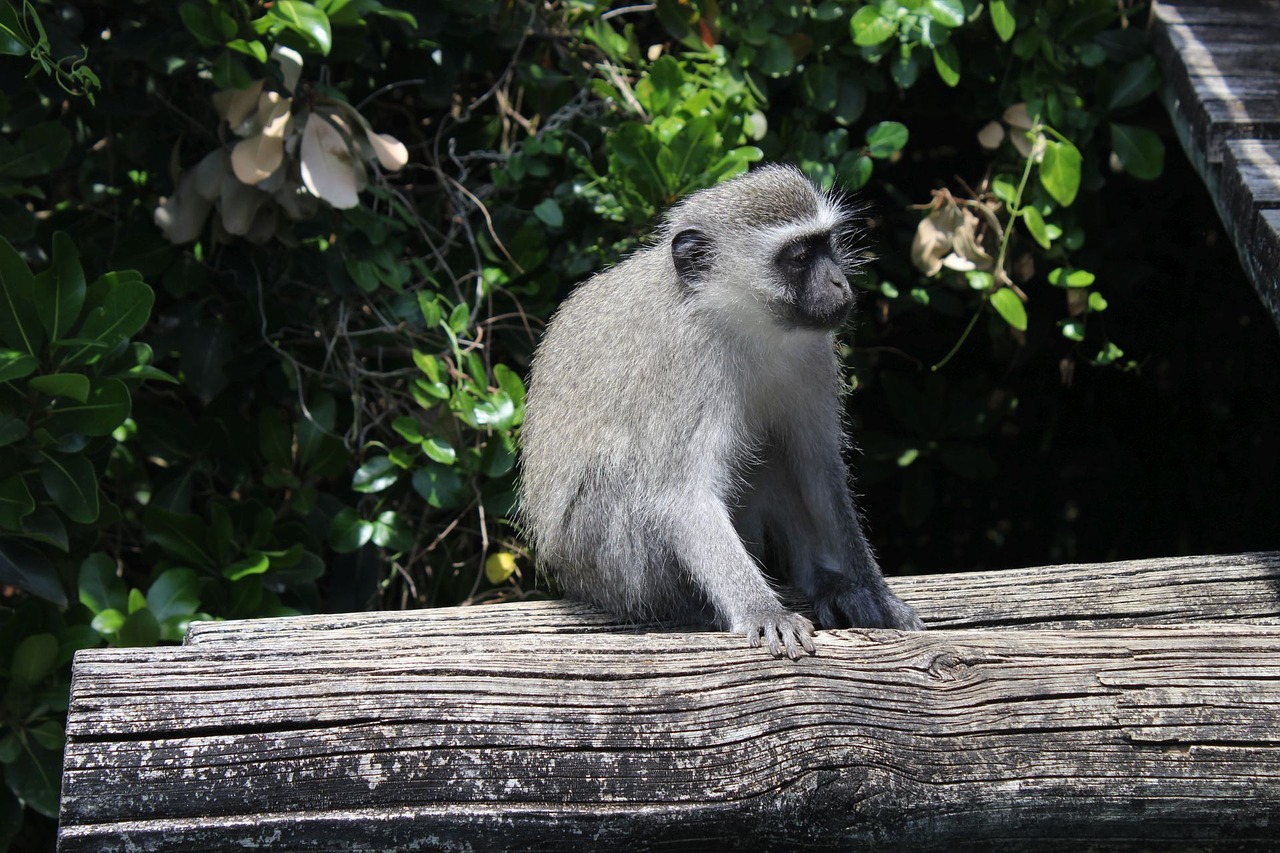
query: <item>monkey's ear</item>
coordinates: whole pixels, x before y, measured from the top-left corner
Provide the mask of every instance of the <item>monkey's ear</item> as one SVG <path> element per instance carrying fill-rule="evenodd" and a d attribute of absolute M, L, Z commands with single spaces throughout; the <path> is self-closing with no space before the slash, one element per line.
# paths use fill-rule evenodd
<path fill-rule="evenodd" d="M 711 242 L 708 236 L 699 230 L 690 228 L 681 231 L 674 235 L 671 242 L 671 252 L 676 272 L 682 283 L 688 286 L 697 286 L 701 276 L 711 268 Z"/>

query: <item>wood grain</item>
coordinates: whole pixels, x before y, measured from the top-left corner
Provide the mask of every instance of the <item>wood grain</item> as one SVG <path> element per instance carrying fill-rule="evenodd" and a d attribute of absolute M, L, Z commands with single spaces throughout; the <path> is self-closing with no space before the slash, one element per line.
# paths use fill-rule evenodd
<path fill-rule="evenodd" d="M 992 627 L 1013 628 L 1121 627 L 1138 625 L 1201 622 L 1244 622 L 1280 624 L 1280 551 L 1232 555 L 1168 558 L 1099 564 L 1084 564 L 889 578 L 892 588 L 914 606 L 930 628 Z M 519 635 L 529 633 L 592 633 L 654 630 L 626 625 L 587 605 L 567 600 L 391 613 L 386 612 L 306 616 L 281 619 L 194 623 L 186 639 L 186 645 L 326 643 L 339 646 L 380 639 Z"/>
<path fill-rule="evenodd" d="M 1280 318 L 1280 233 L 1264 210 L 1250 206 L 1249 200 L 1277 194 L 1280 184 L 1273 148 L 1257 148 L 1280 138 L 1280 50 L 1280 4 L 1273 2 L 1236 3 L 1222 0 L 1218 2 L 1161 2 L 1154 4 L 1150 40 L 1165 77 L 1162 96 L 1184 149 L 1209 189 L 1227 231 L 1236 246 L 1244 268 L 1279 326 Z"/>
<path fill-rule="evenodd" d="M 795 662 L 771 659 L 724 634 L 536 634 L 367 640 L 349 649 L 254 645 L 80 652 L 76 659 L 63 792 L 61 850 L 218 850 L 260 844 L 294 850 L 423 848 L 514 849 L 963 849 L 1091 842 L 1109 846 L 1273 844 L 1280 810 L 1280 627 L 1221 626 L 1039 631 L 822 632 L 818 656 Z"/>
<path fill-rule="evenodd" d="M 1280 814 L 1280 552 L 896 578 L 894 588 L 917 607 L 932 629 L 919 635 L 877 630 L 820 632 L 817 658 L 776 661 L 728 634 L 628 626 L 582 603 L 550 601 L 399 613 L 343 614 L 193 625 L 184 648 L 85 651 L 76 657 L 63 784 L 61 850 L 220 850 L 254 845 L 294 850 L 469 849 L 609 850 L 800 849 L 1020 849 L 1034 845 L 1140 849 L 1153 845 L 1270 846 Z"/>

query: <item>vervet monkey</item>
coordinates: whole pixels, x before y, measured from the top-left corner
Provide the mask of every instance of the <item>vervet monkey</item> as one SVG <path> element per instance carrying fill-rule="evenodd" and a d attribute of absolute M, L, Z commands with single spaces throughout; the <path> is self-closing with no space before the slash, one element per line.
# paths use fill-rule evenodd
<path fill-rule="evenodd" d="M 862 529 L 842 457 L 842 378 L 832 339 L 856 301 L 846 275 L 854 262 L 849 211 L 833 196 L 819 191 L 795 167 L 767 166 L 690 196 L 670 210 L 655 242 L 577 288 L 554 315 L 533 359 L 523 432 L 521 516 L 543 567 L 571 594 L 631 620 L 711 623 L 794 659 L 814 651 L 812 622 L 784 607 L 760 566 L 767 555 L 812 602 L 821 626 L 924 628 L 914 611 L 888 589 Z"/>

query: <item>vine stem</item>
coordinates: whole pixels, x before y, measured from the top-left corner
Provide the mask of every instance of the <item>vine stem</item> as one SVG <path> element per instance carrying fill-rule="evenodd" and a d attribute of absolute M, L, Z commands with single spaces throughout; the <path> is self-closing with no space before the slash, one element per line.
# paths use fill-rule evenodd
<path fill-rule="evenodd" d="M 931 367 L 931 372 L 935 372 L 943 368 L 956 354 L 970 335 L 978 319 L 981 315 L 987 303 L 985 295 L 978 308 L 974 313 L 967 327 L 948 353 L 937 363 Z"/>
<path fill-rule="evenodd" d="M 1000 278 L 1009 281 L 1004 269 L 1008 246 L 1016 221 L 1021 214 L 1022 206 L 1021 202 L 1034 164 L 1034 143 L 1033 148 L 1027 159 L 1014 199 L 1009 206 L 1010 218 L 1007 226 L 1002 230 L 1000 246 L 994 268 L 997 277 L 992 292 L 1000 286 Z M 964 331 L 948 353 L 937 363 L 931 367 L 931 373 L 941 369 L 952 359 L 967 340 L 982 313 L 989 301 L 989 291 L 983 298 Z M 1040 124 L 1038 116 L 1029 132 L 1038 135 L 1046 128 Z"/>

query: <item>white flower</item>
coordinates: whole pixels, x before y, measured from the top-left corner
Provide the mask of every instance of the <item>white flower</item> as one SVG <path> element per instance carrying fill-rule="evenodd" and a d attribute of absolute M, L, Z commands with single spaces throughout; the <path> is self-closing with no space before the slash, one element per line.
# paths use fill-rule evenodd
<path fill-rule="evenodd" d="M 295 96 L 303 67 L 299 53 L 277 45 L 270 55 L 279 67 L 284 93 L 268 87 L 268 80 L 256 80 L 244 89 L 223 90 L 213 94 L 214 109 L 238 139 L 230 149 L 213 152 L 177 181 L 173 196 L 161 201 L 155 212 L 155 221 L 169 241 L 182 244 L 197 239 L 211 210 L 217 210 L 220 231 L 261 243 L 270 239 L 283 221 L 305 219 L 315 214 L 319 199 L 340 210 L 355 207 L 368 181 L 366 162 L 387 171 L 398 171 L 408 163 L 407 147 L 393 136 L 376 132 L 352 105 L 315 93 L 304 101 L 309 105 L 295 112 Z"/>

